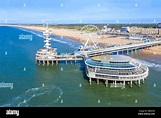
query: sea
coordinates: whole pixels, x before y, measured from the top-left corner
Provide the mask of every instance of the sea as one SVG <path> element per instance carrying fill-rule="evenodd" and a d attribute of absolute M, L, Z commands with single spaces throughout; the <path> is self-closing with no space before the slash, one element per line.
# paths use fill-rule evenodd
<path fill-rule="evenodd" d="M 89 85 L 88 79 L 85 73 L 84 64 L 82 61 L 77 61 L 76 64 L 70 64 L 70 61 L 66 66 L 65 62 L 61 62 L 57 65 L 53 65 L 45 66 L 36 64 L 35 59 L 35 55 L 38 50 L 44 47 L 44 38 L 42 32 L 17 27 L 5 26 L 0 26 L 0 107 L 160 107 L 161 105 L 161 56 L 144 54 L 142 53 L 132 54 L 128 55 L 149 67 L 149 75 L 146 79 L 144 84 L 141 84 L 140 88 L 136 85 L 134 83 L 131 89 L 127 82 L 125 88 L 119 87 L 105 87 L 105 84 L 101 81 L 98 85 L 94 79 L 91 85 Z M 77 50 L 80 45 L 80 43 L 74 40 L 64 37 L 57 36 L 51 35 L 51 41 L 52 47 L 57 48 L 57 53 L 72 53 Z"/>

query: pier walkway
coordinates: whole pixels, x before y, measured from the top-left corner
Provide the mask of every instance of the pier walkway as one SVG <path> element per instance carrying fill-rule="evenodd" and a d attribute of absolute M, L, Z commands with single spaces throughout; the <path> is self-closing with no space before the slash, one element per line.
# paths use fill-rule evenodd
<path fill-rule="evenodd" d="M 140 43 L 128 45 L 118 46 L 108 48 L 96 49 L 98 50 L 85 51 L 77 52 L 77 56 L 78 54 L 83 55 L 84 55 L 89 57 L 102 55 L 109 54 L 117 55 L 120 54 L 126 54 L 134 52 L 145 49 L 149 49 L 150 47 L 159 46 L 161 45 L 161 40 L 159 40 L 157 41 L 143 43 Z"/>
<path fill-rule="evenodd" d="M 76 64 L 76 61 L 84 60 L 86 57 L 90 57 L 104 55 L 112 55 L 127 54 L 139 51 L 139 50 L 148 49 L 151 47 L 158 46 L 160 46 L 161 44 L 161 40 L 159 40 L 157 41 L 142 43 L 127 45 L 120 46 L 107 48 L 98 49 L 94 50 L 82 51 L 78 51 L 74 53 L 63 53 L 51 55 L 46 56 L 48 55 L 46 55 L 36 56 L 36 59 L 37 63 L 41 64 L 41 63 L 49 65 L 50 64 L 54 65 L 52 64 L 56 63 L 57 65 L 59 61 L 65 61 L 66 63 L 67 64 L 69 60 L 71 64 L 74 60 Z"/>

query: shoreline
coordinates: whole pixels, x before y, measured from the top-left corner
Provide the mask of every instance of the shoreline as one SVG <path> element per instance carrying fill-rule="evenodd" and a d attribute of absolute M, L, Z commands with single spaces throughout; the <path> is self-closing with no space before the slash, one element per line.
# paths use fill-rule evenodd
<path fill-rule="evenodd" d="M 89 34 L 83 32 L 82 35 L 80 31 L 72 29 L 65 29 L 59 28 L 61 29 L 55 28 L 53 28 L 49 27 L 49 30 L 50 28 L 52 34 L 58 36 L 64 36 L 70 38 L 72 38 L 74 40 L 80 40 L 80 39 L 84 41 L 88 39 L 87 38 L 89 37 Z M 132 42 L 134 43 L 143 42 L 138 40 L 133 40 L 123 39 L 125 38 L 120 36 L 114 37 L 110 37 L 110 35 L 103 35 L 102 34 L 101 39 L 97 39 L 99 38 L 94 36 L 92 37 L 94 41 L 94 42 L 98 42 L 99 43 L 104 44 L 104 46 L 109 45 L 124 45 L 128 43 L 132 43 Z M 18 27 L 30 29 L 34 30 L 41 31 L 41 32 L 45 30 L 47 28 L 44 26 L 45 27 L 41 26 L 34 26 L 16 25 Z"/>
<path fill-rule="evenodd" d="M 81 42 L 80 37 L 84 42 L 87 38 L 87 33 L 85 33 L 81 34 L 80 31 L 79 31 L 72 29 L 65 29 L 51 28 L 49 27 L 50 31 L 51 29 L 51 34 L 57 36 L 61 36 L 69 38 L 73 40 L 75 40 L 79 42 Z M 97 40 L 93 40 L 99 43 L 97 44 L 101 46 L 114 45 L 125 45 L 129 43 L 138 43 L 143 41 L 133 40 L 122 39 L 124 38 L 122 37 L 115 37 L 109 38 L 109 35 L 103 35 L 101 39 Z M 161 46 L 157 46 L 155 47 L 151 47 L 150 49 L 146 50 L 142 50 L 142 53 L 145 54 L 152 55 L 156 55 L 161 56 Z M 44 26 L 35 26 L 15 25 L 17 27 L 23 28 L 30 29 L 42 32 L 47 28 Z"/>

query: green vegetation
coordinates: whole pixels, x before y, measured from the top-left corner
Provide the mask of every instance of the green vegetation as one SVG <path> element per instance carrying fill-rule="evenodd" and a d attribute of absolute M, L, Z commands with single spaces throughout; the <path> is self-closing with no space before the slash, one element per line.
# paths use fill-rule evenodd
<path fill-rule="evenodd" d="M 156 28 L 157 25 L 155 24 L 107 24 L 109 25 L 105 24 L 90 24 L 91 25 L 95 25 L 100 29 L 102 29 L 103 26 L 107 25 L 107 27 L 111 28 L 115 28 L 117 30 L 121 28 L 122 27 L 128 27 L 126 26 L 133 27 L 134 26 L 135 27 L 150 28 L 151 27 Z M 88 25 L 90 25 L 88 24 L 49 24 L 49 28 L 52 27 L 52 28 L 63 29 L 70 29 L 79 30 L 80 31 L 81 30 L 83 26 Z M 25 24 L 23 25 L 28 25 L 41 26 L 41 27 L 45 25 L 42 24 Z M 85 31 L 87 30 L 85 29 L 84 29 Z"/>
<path fill-rule="evenodd" d="M 53 28 L 62 29 L 68 29 L 81 30 L 81 28 L 84 26 L 82 25 L 83 26 L 79 25 L 50 25 L 49 27 Z"/>
<path fill-rule="evenodd" d="M 107 24 L 109 25 L 105 24 L 92 24 L 90 25 L 95 25 L 100 29 L 102 29 L 103 26 L 107 25 L 107 27 L 112 28 L 116 28 L 114 29 L 118 30 L 122 27 L 128 27 L 126 26 L 133 27 L 134 26 L 135 27 L 150 28 L 151 27 L 156 28 L 156 24 Z M 55 28 L 59 28 L 70 29 L 81 30 L 83 26 L 87 25 L 89 24 L 59 24 L 55 25 L 51 25 L 49 26 Z"/>

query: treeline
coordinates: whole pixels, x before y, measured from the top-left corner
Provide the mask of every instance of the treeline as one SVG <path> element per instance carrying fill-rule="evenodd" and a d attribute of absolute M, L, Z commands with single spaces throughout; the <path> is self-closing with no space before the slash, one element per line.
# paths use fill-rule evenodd
<path fill-rule="evenodd" d="M 128 27 L 126 26 L 133 27 L 137 27 L 148 28 L 152 27 L 150 28 L 156 28 L 157 26 L 157 24 L 49 24 L 49 28 L 52 27 L 52 28 L 65 29 L 70 29 L 81 30 L 82 27 L 86 25 L 96 25 L 99 29 L 103 29 L 101 28 L 106 25 L 108 29 L 109 28 L 116 28 L 114 29 L 118 30 L 122 27 Z M 28 25 L 41 26 L 41 27 L 46 25 L 44 24 L 22 24 L 24 25 Z"/>
<path fill-rule="evenodd" d="M 81 30 L 81 28 L 85 25 L 96 25 L 99 29 L 103 29 L 101 28 L 106 25 L 108 29 L 109 28 L 116 28 L 114 29 L 118 30 L 122 27 L 129 27 L 127 26 L 132 27 L 137 27 L 148 28 L 152 27 L 150 28 L 155 28 L 158 26 L 155 24 L 59 24 L 55 25 L 50 25 L 50 27 L 61 28 L 68 29 L 72 29 Z"/>

